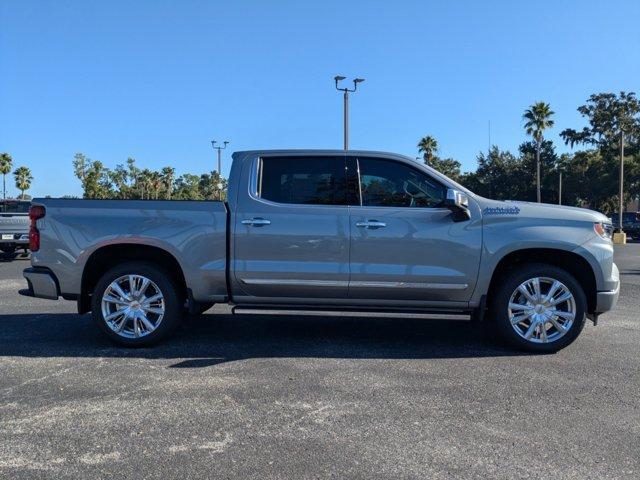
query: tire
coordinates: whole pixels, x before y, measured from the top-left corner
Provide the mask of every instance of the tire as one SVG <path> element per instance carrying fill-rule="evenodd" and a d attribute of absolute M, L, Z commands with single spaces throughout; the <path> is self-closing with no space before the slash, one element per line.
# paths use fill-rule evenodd
<path fill-rule="evenodd" d="M 0 248 L 0 253 L 3 253 L 7 255 L 11 255 L 15 253 L 16 249 L 16 247 L 14 246 L 6 246 L 8 247 L 4 247 Z"/>
<path fill-rule="evenodd" d="M 169 273 L 153 264 L 145 262 L 127 262 L 113 268 L 104 274 L 96 284 L 92 297 L 92 317 L 101 331 L 116 344 L 127 347 L 140 347 L 152 345 L 168 335 L 180 321 L 184 301 L 179 294 L 179 290 Z M 130 276 L 134 276 L 134 293 L 131 292 Z M 112 319 L 105 319 L 105 314 Z M 123 293 L 129 295 L 123 297 Z"/>
<path fill-rule="evenodd" d="M 549 264 L 535 263 L 519 266 L 502 277 L 491 303 L 491 314 L 499 335 L 511 345 L 517 349 L 540 353 L 550 353 L 555 352 L 571 344 L 579 335 L 585 325 L 587 302 L 583 288 L 573 276 L 564 270 Z M 536 278 L 539 285 L 538 290 L 541 294 L 535 295 Z M 554 292 L 549 301 L 548 293 L 555 288 Z M 522 288 L 529 294 L 527 298 Z"/>

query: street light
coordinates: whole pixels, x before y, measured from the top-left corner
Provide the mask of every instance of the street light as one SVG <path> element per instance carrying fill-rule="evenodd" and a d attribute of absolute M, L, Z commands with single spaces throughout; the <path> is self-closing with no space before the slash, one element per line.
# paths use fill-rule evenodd
<path fill-rule="evenodd" d="M 619 189 L 619 208 L 618 229 L 620 234 L 624 234 L 623 227 L 624 201 L 624 131 L 621 127 L 620 132 L 620 166 Z"/>
<path fill-rule="evenodd" d="M 224 150 L 230 142 L 228 141 L 224 141 L 222 146 L 218 145 L 218 146 L 214 145 L 217 143 L 220 143 L 215 140 L 212 140 L 211 143 L 213 148 L 217 150 L 217 171 L 220 177 L 221 175 L 221 150 Z"/>
<path fill-rule="evenodd" d="M 345 88 L 338 88 L 339 83 L 347 78 L 339 75 L 334 77 L 336 90 L 343 92 L 343 119 L 344 141 L 344 150 L 348 150 L 349 130 L 348 122 L 349 120 L 349 93 L 356 92 L 358 84 L 364 82 L 364 78 L 357 78 L 353 79 L 353 89 Z"/>
<path fill-rule="evenodd" d="M 225 140 L 222 147 L 221 145 L 216 146 L 217 140 L 211 140 L 212 147 L 217 151 L 217 171 L 219 178 L 218 189 L 219 199 L 222 200 L 222 190 L 224 185 L 222 181 L 221 164 L 221 151 L 225 149 L 230 142 Z"/>

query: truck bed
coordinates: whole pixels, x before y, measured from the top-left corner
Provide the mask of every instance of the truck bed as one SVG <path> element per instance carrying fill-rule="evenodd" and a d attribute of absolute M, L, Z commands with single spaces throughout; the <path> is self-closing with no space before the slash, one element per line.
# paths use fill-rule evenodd
<path fill-rule="evenodd" d="M 61 294 L 79 292 L 85 267 L 94 255 L 118 244 L 117 248 L 130 250 L 135 258 L 136 245 L 156 247 L 170 253 L 181 266 L 193 297 L 199 301 L 220 301 L 227 298 L 225 269 L 226 263 L 227 206 L 222 202 L 202 201 L 131 200 L 85 200 L 37 198 L 32 203 L 46 206 L 46 217 L 37 222 L 43 243 L 46 247 L 33 254 L 32 264 L 36 269 L 40 265 L 55 266 Z"/>

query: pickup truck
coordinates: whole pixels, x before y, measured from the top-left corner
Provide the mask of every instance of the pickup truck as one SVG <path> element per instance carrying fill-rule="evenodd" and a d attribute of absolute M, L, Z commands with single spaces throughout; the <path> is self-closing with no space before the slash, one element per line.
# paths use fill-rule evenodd
<path fill-rule="evenodd" d="M 489 200 L 478 196 L 438 172 L 407 157 L 383 152 L 319 150 L 239 151 L 233 155 L 227 202 L 35 199 L 30 210 L 32 266 L 23 272 L 29 286 L 20 293 L 30 296 L 77 301 L 79 314 L 91 311 L 96 324 L 110 339 L 124 346 L 150 345 L 168 334 L 187 311 L 194 315 L 220 302 L 239 308 L 315 310 L 370 310 L 394 312 L 466 312 L 516 347 L 537 352 L 557 351 L 575 340 L 589 317 L 595 324 L 599 314 L 615 307 L 619 291 L 619 272 L 613 260 L 612 225 L 604 215 L 585 209 L 533 203 Z"/>
<path fill-rule="evenodd" d="M 20 248 L 26 251 L 29 243 L 28 237 L 29 227 L 29 220 L 28 215 L 30 204 L 28 201 L 14 200 L 6 199 L 8 200 L 0 200 L 0 252 L 8 254 L 13 254 L 15 250 Z"/>

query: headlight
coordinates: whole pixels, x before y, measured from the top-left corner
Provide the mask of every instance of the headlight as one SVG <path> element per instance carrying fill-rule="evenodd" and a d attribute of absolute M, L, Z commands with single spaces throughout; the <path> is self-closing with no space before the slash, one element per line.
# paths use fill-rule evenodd
<path fill-rule="evenodd" d="M 596 234 L 602 238 L 607 240 L 611 240 L 613 232 L 613 227 L 611 223 L 596 222 L 594 225 L 594 230 Z"/>

